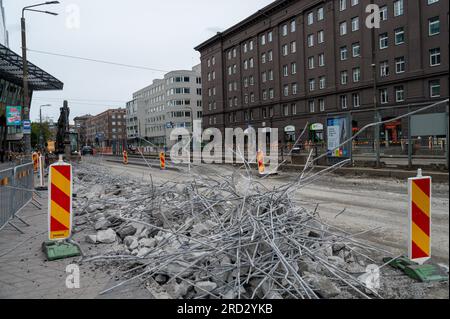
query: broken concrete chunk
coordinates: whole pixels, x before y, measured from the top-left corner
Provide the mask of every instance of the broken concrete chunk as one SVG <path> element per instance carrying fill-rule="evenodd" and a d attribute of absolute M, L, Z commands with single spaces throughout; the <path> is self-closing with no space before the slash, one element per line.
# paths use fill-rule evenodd
<path fill-rule="evenodd" d="M 172 281 L 167 285 L 165 287 L 166 291 L 175 299 L 180 299 L 184 298 L 187 294 L 190 287 L 190 285 L 184 281 L 179 284 L 174 281 Z"/>
<path fill-rule="evenodd" d="M 129 236 L 124 239 L 124 244 L 132 251 L 138 248 L 139 245 L 136 237 L 130 236 Z"/>
<path fill-rule="evenodd" d="M 338 296 L 342 292 L 338 287 L 330 278 L 317 274 L 305 273 L 304 278 L 307 283 L 312 286 L 314 291 L 323 298 L 328 299 Z"/>
<path fill-rule="evenodd" d="M 85 237 L 85 241 L 88 243 L 92 244 L 96 244 L 97 242 L 97 236 L 95 235 L 88 235 Z"/>
<path fill-rule="evenodd" d="M 156 243 L 155 239 L 143 238 L 139 240 L 139 246 L 143 247 L 152 248 L 156 247 Z"/>
<path fill-rule="evenodd" d="M 137 230 L 134 226 L 130 225 L 118 230 L 117 233 L 119 237 L 123 240 L 124 238 L 128 236 L 132 236 L 136 234 Z"/>
<path fill-rule="evenodd" d="M 139 257 L 147 257 L 145 256 L 151 252 L 151 251 L 152 250 L 146 247 L 139 249 L 139 251 L 137 255 Z"/>
<path fill-rule="evenodd" d="M 97 211 L 98 210 L 102 210 L 104 209 L 104 205 L 102 204 L 93 204 L 89 206 L 88 205 L 87 212 L 89 213 L 93 213 Z"/>
<path fill-rule="evenodd" d="M 116 240 L 116 234 L 114 230 L 110 229 L 106 230 L 103 230 L 98 232 L 97 235 L 97 241 L 101 243 L 108 244 L 114 243 Z"/>
<path fill-rule="evenodd" d="M 213 282 L 209 281 L 204 281 L 195 283 L 194 288 L 197 293 L 201 295 L 207 293 L 205 292 L 210 292 L 217 288 L 217 284 Z"/>
<path fill-rule="evenodd" d="M 108 221 L 109 220 L 103 219 L 98 221 L 97 221 L 95 225 L 95 230 L 106 230 L 113 225 Z"/>

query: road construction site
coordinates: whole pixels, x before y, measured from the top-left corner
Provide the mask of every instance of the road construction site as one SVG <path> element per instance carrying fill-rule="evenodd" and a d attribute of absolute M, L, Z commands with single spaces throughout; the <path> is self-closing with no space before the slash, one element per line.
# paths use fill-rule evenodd
<path fill-rule="evenodd" d="M 87 158 L 79 168 L 75 191 L 77 198 L 75 209 L 80 218 L 88 219 L 91 226 L 82 231 L 92 231 L 85 239 L 95 246 L 105 242 L 115 245 L 113 254 L 104 252 L 85 258 L 85 262 L 96 263 L 102 267 L 120 268 L 125 275 L 117 283 L 101 292 L 107 294 L 132 281 L 143 280 L 155 297 L 190 298 L 411 298 L 448 297 L 448 283 L 417 283 L 383 263 L 383 257 L 395 258 L 407 254 L 408 222 L 407 206 L 408 196 L 406 180 L 362 178 L 351 178 L 328 174 L 321 177 L 314 172 L 284 173 L 263 177 L 257 176 L 255 169 L 212 165 L 194 166 L 162 171 L 154 166 L 132 166 L 109 162 L 102 158 Z M 435 183 L 433 187 L 433 221 L 432 238 L 433 260 L 444 268 L 448 265 L 448 217 L 449 205 L 447 184 Z M 360 283 L 369 265 L 381 266 L 381 287 L 371 289 Z"/>
<path fill-rule="evenodd" d="M 306 299 L 401 298 L 406 299 L 449 298 L 448 282 L 420 283 L 386 264 L 383 257 L 396 258 L 407 254 L 408 228 L 408 193 L 406 180 L 343 176 L 306 169 L 296 172 L 280 172 L 276 175 L 261 177 L 254 168 L 220 165 L 180 166 L 175 169 L 160 170 L 156 165 L 125 165 L 99 157 L 84 157 L 82 162 L 74 165 L 73 190 L 73 239 L 80 244 L 83 256 L 62 261 L 42 263 L 43 255 L 36 247 L 23 242 L 21 260 L 30 264 L 39 259 L 33 271 L 42 274 L 59 267 L 63 274 L 67 264 L 73 263 L 81 268 L 81 288 L 66 292 L 64 277 L 53 282 L 51 287 L 58 286 L 54 294 L 46 290 L 33 298 L 84 298 L 229 299 Z M 449 214 L 448 183 L 434 183 L 432 205 L 432 261 L 448 274 L 449 254 Z M 7 298 L 26 297 L 35 285 L 24 280 L 17 284 L 5 285 L 0 278 L 1 296 Z M 0 252 L 0 258 L 14 258 L 14 249 Z M 35 233 L 33 241 L 45 240 L 46 233 Z M 380 266 L 374 277 L 369 270 Z M 4 268 L 7 273 L 14 271 Z M 21 217 L 27 219 L 25 212 Z"/>

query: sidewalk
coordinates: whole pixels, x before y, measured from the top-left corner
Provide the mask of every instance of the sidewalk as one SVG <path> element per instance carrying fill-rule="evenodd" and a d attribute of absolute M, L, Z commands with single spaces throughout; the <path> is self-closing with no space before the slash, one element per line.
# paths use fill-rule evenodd
<path fill-rule="evenodd" d="M 26 234 L 20 233 L 7 224 L 0 232 L 0 298 L 6 299 L 53 299 L 57 298 L 76 299 L 80 298 L 85 299 L 97 298 L 99 292 L 106 288 L 111 276 L 99 271 L 92 271 L 89 264 L 80 265 L 80 289 L 68 289 L 65 284 L 68 273 L 66 273 L 66 266 L 76 262 L 79 257 L 58 261 L 48 262 L 40 247 L 47 238 L 47 194 L 45 191 L 38 200 L 43 205 L 41 211 L 30 204 L 22 211 L 17 214 L 32 226 L 27 227 L 19 221 L 14 221 Z M 76 233 L 74 237 L 76 241 L 81 242 Z"/>

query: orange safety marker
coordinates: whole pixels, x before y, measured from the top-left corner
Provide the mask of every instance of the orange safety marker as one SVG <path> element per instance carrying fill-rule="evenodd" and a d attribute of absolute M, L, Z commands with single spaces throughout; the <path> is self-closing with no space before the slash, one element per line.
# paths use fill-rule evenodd
<path fill-rule="evenodd" d="M 129 161 L 128 163 L 128 155 L 127 151 L 123 151 L 123 163 L 124 165 L 128 165 Z"/>
<path fill-rule="evenodd" d="M 160 166 L 161 170 L 165 170 L 166 166 L 165 158 L 165 154 L 164 152 L 160 152 L 160 157 L 159 155 L 160 161 Z"/>
<path fill-rule="evenodd" d="M 421 265 L 431 258 L 431 195 L 432 177 L 422 177 L 422 169 L 419 169 L 417 178 L 410 178 L 408 182 L 409 196 L 409 259 Z"/>
<path fill-rule="evenodd" d="M 38 172 L 39 164 L 39 154 L 36 152 L 32 153 L 33 168 L 35 173 Z"/>
<path fill-rule="evenodd" d="M 257 156 L 258 170 L 261 175 L 265 174 L 264 154 L 262 151 L 258 151 L 257 154 Z"/>
<path fill-rule="evenodd" d="M 48 216 L 49 238 L 52 241 L 57 241 L 70 238 L 72 226 L 72 166 L 62 161 L 62 157 L 58 162 L 50 166 L 49 171 Z"/>

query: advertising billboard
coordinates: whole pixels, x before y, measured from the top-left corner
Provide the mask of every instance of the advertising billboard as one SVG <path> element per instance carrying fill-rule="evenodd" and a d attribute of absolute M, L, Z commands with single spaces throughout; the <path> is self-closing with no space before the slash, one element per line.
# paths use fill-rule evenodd
<path fill-rule="evenodd" d="M 328 156 L 338 158 L 345 158 L 350 156 L 350 152 L 348 149 L 348 144 L 342 145 L 343 143 L 351 137 L 349 129 L 349 119 L 346 117 L 335 117 L 327 119 L 327 126 Z"/>
<path fill-rule="evenodd" d="M 22 107 L 20 106 L 7 106 L 6 109 L 6 116 L 7 126 L 21 126 L 22 123 L 21 120 Z"/>

